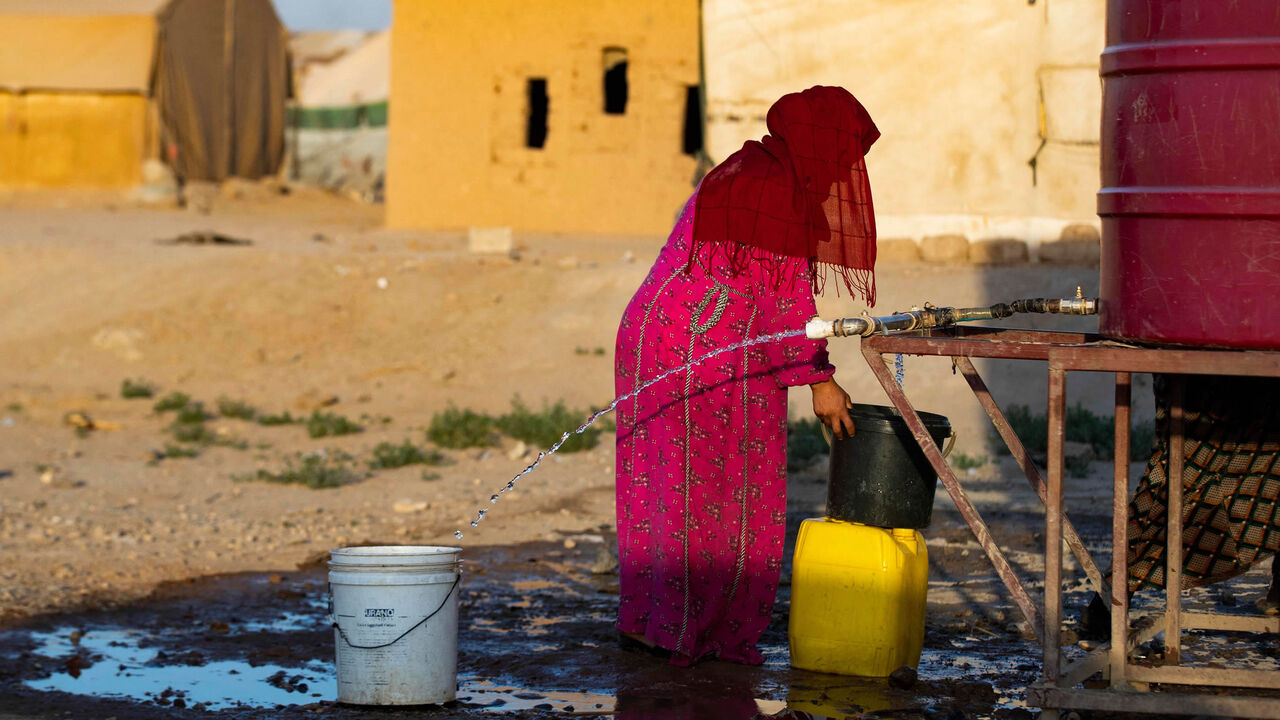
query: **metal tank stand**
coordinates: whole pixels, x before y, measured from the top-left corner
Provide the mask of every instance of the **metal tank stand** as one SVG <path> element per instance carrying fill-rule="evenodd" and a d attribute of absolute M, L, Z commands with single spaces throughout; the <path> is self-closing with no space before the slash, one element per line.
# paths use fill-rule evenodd
<path fill-rule="evenodd" d="M 1053 720 L 1065 708 L 1175 715 L 1222 715 L 1280 720 L 1280 694 L 1263 695 L 1256 691 L 1280 691 L 1279 671 L 1181 665 L 1180 640 L 1183 629 L 1280 634 L 1280 617 L 1247 616 L 1181 611 L 1182 517 L 1178 512 L 1168 512 L 1168 566 L 1165 611 L 1140 618 L 1131 626 L 1126 595 L 1131 373 L 1195 374 L 1280 377 L 1280 352 L 1139 348 L 1111 342 L 1093 334 L 957 326 L 902 335 L 875 335 L 862 338 L 861 353 L 902 417 L 1043 647 L 1042 680 L 1028 690 L 1028 704 L 1044 709 L 1043 718 Z M 885 362 L 884 354 L 951 357 L 1045 506 L 1045 592 L 1038 608 L 1017 576 Z M 1063 510 L 1063 486 L 1067 372 L 1109 372 L 1115 375 L 1115 448 L 1112 544 L 1114 559 L 1109 583 L 1088 553 Z M 1048 362 L 1048 478 L 1045 482 L 971 361 L 974 357 Z M 1060 634 L 1062 610 L 1062 545 L 1064 540 L 1083 568 L 1093 588 L 1111 601 L 1112 641 L 1065 665 Z M 1136 664 L 1130 656 L 1134 648 L 1164 632 L 1164 665 Z M 1169 507 L 1182 507 L 1182 491 L 1182 453 L 1169 453 Z M 1181 386 L 1173 392 L 1170 447 L 1182 447 Z M 1085 681 L 1100 673 L 1106 687 L 1082 687 Z"/>

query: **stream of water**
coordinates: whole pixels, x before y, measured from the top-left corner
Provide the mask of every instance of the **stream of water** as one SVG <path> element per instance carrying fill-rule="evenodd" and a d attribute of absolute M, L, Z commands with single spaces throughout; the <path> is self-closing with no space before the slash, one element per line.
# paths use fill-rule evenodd
<path fill-rule="evenodd" d="M 711 351 L 684 364 L 670 369 L 657 376 L 630 392 L 617 397 L 606 407 L 591 416 L 575 430 L 565 432 L 558 441 L 548 450 L 540 452 L 534 461 L 510 480 L 496 493 L 490 497 L 490 504 L 496 504 L 503 493 L 513 490 L 517 482 L 538 467 L 544 459 L 556 453 L 572 435 L 583 433 L 600 418 L 616 409 L 621 402 L 636 396 L 650 387 L 674 375 L 687 370 L 698 364 L 722 354 L 766 343 L 803 336 L 806 332 L 802 329 L 762 335 Z M 488 512 L 488 508 L 481 508 L 470 524 L 474 528 L 484 519 Z M 454 534 L 457 539 L 463 539 L 463 532 L 457 529 Z"/>

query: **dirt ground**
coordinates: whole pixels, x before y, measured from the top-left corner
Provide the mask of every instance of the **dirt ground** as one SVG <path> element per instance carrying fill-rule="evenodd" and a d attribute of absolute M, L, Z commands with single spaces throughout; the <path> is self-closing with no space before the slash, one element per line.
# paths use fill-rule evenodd
<path fill-rule="evenodd" d="M 332 548 L 363 542 L 457 544 L 490 558 L 522 548 L 562 549 L 567 538 L 589 536 L 572 555 L 578 571 L 610 536 L 614 523 L 612 435 L 591 451 L 556 456 L 497 504 L 477 528 L 468 526 L 476 511 L 538 451 L 509 441 L 486 450 L 444 451 L 450 463 L 425 474 L 421 466 L 369 472 L 362 481 L 326 490 L 232 479 L 259 469 L 278 470 L 299 452 L 342 451 L 364 460 L 379 441 L 425 443 L 424 428 L 448 404 L 500 413 L 517 394 L 531 403 L 563 400 L 572 407 L 602 406 L 612 398 L 612 358 L 617 319 L 655 256 L 663 238 L 518 235 L 519 257 L 472 255 L 462 232 L 410 232 L 382 229 L 379 208 L 300 190 L 286 197 L 222 199 L 210 213 L 133 207 L 99 195 L 25 195 L 0 198 L 0 629 L 23 632 L 96 622 L 118 625 L 141 613 L 162 624 L 204 597 L 235 596 L 237 584 L 212 577 L 267 578 L 304 572 L 293 597 L 316 597 L 319 570 L 298 571 Z M 921 304 L 972 305 L 1027 297 L 1096 292 L 1096 269 L 1032 266 L 992 269 L 886 265 L 878 270 L 882 312 Z M 364 433 L 311 440 L 302 428 L 218 418 L 209 424 L 218 437 L 244 444 L 205 448 L 197 458 L 160 458 L 170 417 L 152 411 L 153 400 L 124 400 L 119 388 L 125 378 L 140 378 L 213 405 L 219 396 L 242 400 L 263 411 L 305 414 L 322 407 L 363 423 Z M 937 566 L 930 612 L 979 613 L 1011 645 L 1026 647 L 977 546 L 940 498 L 937 541 L 956 557 Z M 908 358 L 905 386 L 920 408 L 949 415 L 959 434 L 957 452 L 991 456 L 990 435 L 977 404 L 946 362 Z M 1005 539 L 1022 550 L 1010 557 L 1031 578 L 1036 571 L 1036 503 L 1010 465 L 991 463 L 975 473 L 971 496 L 982 506 L 1021 515 Z M 1034 363 L 981 364 L 1000 402 L 1044 407 L 1044 368 Z M 1102 468 L 1067 494 L 1097 541 L 1109 528 L 1109 488 Z M 831 344 L 838 380 L 861 402 L 885 403 L 851 339 Z M 824 483 L 820 466 L 792 479 L 791 520 L 821 513 Z M 1072 400 L 1102 410 L 1111 393 L 1108 377 L 1071 378 Z M 307 626 L 298 657 L 316 660 L 331 641 L 323 627 Z M 244 245 L 162 243 L 190 232 L 214 232 L 252 242 Z M 609 595 L 577 589 L 592 601 L 555 612 L 608 614 Z M 464 648 L 464 664 L 475 677 L 520 673 L 487 665 Z M 862 313 L 848 298 L 822 298 L 823 316 Z M 1087 329 L 1092 321 L 1032 318 L 1018 325 Z M 600 619 L 584 637 L 607 645 L 609 623 Z M 752 690 L 777 697 L 790 684 L 774 678 Z M 77 431 L 67 420 L 74 413 L 90 417 L 98 429 Z M 983 716 L 998 705 L 985 694 L 971 711 Z M 809 412 L 803 389 L 793 397 L 792 414 Z M 139 715 L 102 704 L 89 715 Z M 2 674 L 11 680 L 37 676 L 15 665 Z M 209 623 L 217 604 L 195 612 L 197 623 Z M 785 625 L 771 641 L 785 653 Z M 613 686 L 595 675 L 583 687 Z"/>

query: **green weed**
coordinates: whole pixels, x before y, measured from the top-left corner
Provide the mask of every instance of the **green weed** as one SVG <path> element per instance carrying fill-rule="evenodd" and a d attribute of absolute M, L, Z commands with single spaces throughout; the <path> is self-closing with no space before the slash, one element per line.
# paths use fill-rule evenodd
<path fill-rule="evenodd" d="M 187 447 L 170 443 L 166 443 L 162 453 L 164 458 L 193 458 L 199 456 L 199 450 L 195 448 Z"/>
<path fill-rule="evenodd" d="M 388 442 L 382 442 L 373 449 L 373 458 L 369 462 L 370 470 L 397 468 L 415 464 L 438 465 L 445 464 L 446 458 L 437 450 L 425 450 L 413 444 L 409 439 L 398 445 Z"/>
<path fill-rule="evenodd" d="M 429 441 L 441 447 L 456 449 L 491 446 L 494 442 L 494 421 L 491 417 L 477 413 L 469 409 L 463 410 L 450 404 L 445 410 L 433 416 L 426 433 Z"/>
<path fill-rule="evenodd" d="M 169 428 L 176 442 L 211 444 L 214 439 L 214 435 L 203 422 L 175 422 Z"/>
<path fill-rule="evenodd" d="M 7 405 L 6 408 L 7 411 L 17 413 L 23 411 L 24 407 L 21 403 L 13 402 Z"/>
<path fill-rule="evenodd" d="M 1154 423 L 1145 423 L 1131 428 L 1130 449 L 1130 461 L 1137 461 L 1148 460 L 1151 456 L 1156 442 Z"/>
<path fill-rule="evenodd" d="M 162 412 L 178 410 L 186 406 L 192 399 L 184 393 L 177 391 L 173 391 L 155 403 L 152 409 L 156 412 Z"/>
<path fill-rule="evenodd" d="M 253 420 L 256 415 L 257 410 L 244 401 L 231 399 L 224 396 L 219 398 L 217 402 L 218 414 L 224 417 L 246 420 Z"/>
<path fill-rule="evenodd" d="M 1029 407 L 1022 405 L 1012 405 L 1004 412 L 1009 424 L 1024 446 L 1031 453 L 1044 453 L 1047 448 L 1048 423 L 1045 414 L 1033 415 Z M 1001 441 L 997 446 L 1000 453 L 1005 455 L 1009 454 L 1008 450 Z"/>
<path fill-rule="evenodd" d="M 1090 465 L 1090 460 L 1088 456 L 1083 455 L 1065 457 L 1064 462 L 1065 468 L 1072 478 L 1083 478 L 1088 476 Z"/>
<path fill-rule="evenodd" d="M 202 423 L 209 418 L 209 414 L 204 409 L 203 403 L 199 402 L 190 402 L 177 410 L 177 414 L 175 418 L 175 423 L 182 424 L 189 424 Z"/>
<path fill-rule="evenodd" d="M 1114 456 L 1114 415 L 1098 415 L 1078 404 L 1067 408 L 1065 422 L 1065 440 L 1089 444 L 1098 458 L 1108 458 Z M 1006 412 L 1010 425 L 1028 451 L 1034 454 L 1047 453 L 1048 424 L 1047 415 L 1033 414 L 1027 406 L 1011 405 Z M 1148 458 L 1154 442 L 1154 426 L 1152 421 L 1132 426 L 1130 444 L 1130 461 L 1140 461 Z M 1002 441 L 996 438 L 994 442 L 1000 455 L 1008 455 L 1009 451 Z"/>
<path fill-rule="evenodd" d="M 797 471 L 808 467 L 813 461 L 817 457 L 828 451 L 828 444 L 823 434 L 822 423 L 818 418 L 803 418 L 788 423 L 787 444 L 787 469 L 791 471 Z"/>
<path fill-rule="evenodd" d="M 438 480 L 442 477 L 440 473 L 432 471 L 424 470 L 421 475 L 421 480 L 429 482 Z"/>
<path fill-rule="evenodd" d="M 350 468 L 351 458 L 344 453 L 315 453 L 304 455 L 298 455 L 296 459 L 286 460 L 286 467 L 276 474 L 262 468 L 251 474 L 232 477 L 237 482 L 257 481 L 284 484 L 299 484 L 314 489 L 336 488 L 357 481 L 361 477 Z"/>
<path fill-rule="evenodd" d="M 155 385 L 144 379 L 123 379 L 121 386 L 121 397 L 127 399 L 149 398 L 153 397 L 156 389 Z"/>
<path fill-rule="evenodd" d="M 306 421 L 306 426 L 309 437 L 316 438 L 348 435 L 362 432 L 365 428 L 343 416 L 333 413 L 322 413 L 316 409 Z"/>
<path fill-rule="evenodd" d="M 965 471 L 982 467 L 989 463 L 989 459 L 986 455 L 970 456 L 964 453 L 957 453 L 951 461 L 951 464 L 958 470 Z"/>
<path fill-rule="evenodd" d="M 277 414 L 258 415 L 257 422 L 264 426 L 276 426 L 294 424 L 302 424 L 306 419 L 294 417 L 287 411 Z"/>
<path fill-rule="evenodd" d="M 559 441 L 565 432 L 571 432 L 580 426 L 587 414 L 583 411 L 567 409 L 562 400 L 552 405 L 544 404 L 541 411 L 533 411 L 517 396 L 511 401 L 512 411 L 496 419 L 495 425 L 507 436 L 526 442 L 536 447 L 549 447 Z M 571 434 L 560 448 L 560 452 L 571 453 L 590 449 L 598 445 L 601 429 L 592 426 L 579 434 Z"/>

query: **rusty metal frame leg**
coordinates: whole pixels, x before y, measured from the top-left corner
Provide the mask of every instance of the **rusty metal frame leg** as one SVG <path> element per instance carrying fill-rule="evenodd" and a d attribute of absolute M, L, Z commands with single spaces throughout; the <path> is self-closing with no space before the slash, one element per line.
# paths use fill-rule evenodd
<path fill-rule="evenodd" d="M 1041 624 L 1039 612 L 1006 558 L 992 537 L 984 521 L 965 493 L 958 480 L 903 391 L 890 374 L 879 352 L 865 347 L 861 350 L 865 359 L 891 401 L 903 418 L 960 513 L 967 523 L 1034 633 L 1039 637 Z"/>
<path fill-rule="evenodd" d="M 992 396 L 988 388 L 970 359 L 966 357 L 955 357 L 955 361 L 965 379 L 1013 456 L 1023 470 L 1032 488 L 1043 505 L 1046 499 L 1046 489 L 1044 481 L 1021 441 L 1011 427 L 1006 417 Z M 1070 521 L 1064 513 L 1062 517 L 1064 535 L 1068 546 L 1079 562 L 1097 592 L 1106 599 L 1110 594 L 1110 585 L 1099 569 Z"/>
<path fill-rule="evenodd" d="M 1042 639 L 1044 655 L 1043 662 L 1044 681 L 1047 686 L 1056 687 L 1060 680 L 1061 655 L 1062 549 L 1063 474 L 1064 462 L 1066 371 L 1051 359 L 1049 367 L 1048 398 L 1048 479 L 1046 492 L 1045 539 L 1044 627 Z"/>
<path fill-rule="evenodd" d="M 1181 600 L 1183 561 L 1182 523 L 1184 446 L 1183 437 L 1183 415 L 1184 379 L 1180 376 L 1172 376 L 1170 398 L 1170 430 L 1167 480 L 1168 502 L 1167 513 L 1165 586 L 1166 590 L 1165 664 L 1176 665 L 1180 663 Z"/>
<path fill-rule="evenodd" d="M 1129 464 L 1131 433 L 1131 373 L 1117 372 L 1115 376 L 1115 424 L 1112 545 L 1112 575 L 1110 604 L 1111 614 L 1111 643 L 1109 652 L 1110 686 L 1115 689 L 1127 689 L 1128 635 L 1127 559 L 1128 545 L 1127 541 Z"/>

